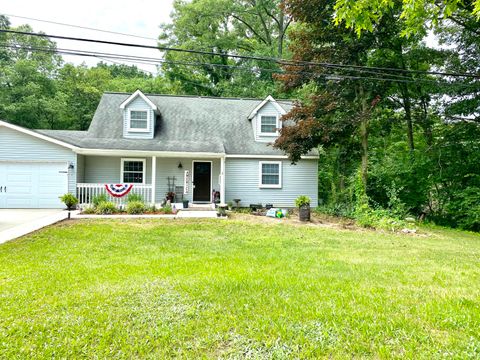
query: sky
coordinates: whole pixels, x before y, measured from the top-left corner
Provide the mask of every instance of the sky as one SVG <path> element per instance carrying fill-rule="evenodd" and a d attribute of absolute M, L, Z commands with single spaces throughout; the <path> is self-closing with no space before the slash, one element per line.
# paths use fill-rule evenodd
<path fill-rule="evenodd" d="M 1 0 L 1 6 L 0 13 L 8 16 L 13 26 L 28 24 L 36 31 L 42 31 L 47 34 L 98 39 L 102 40 L 142 44 L 154 46 L 160 33 L 159 24 L 169 22 L 173 0 L 137 0 L 133 1 L 121 0 L 83 0 L 79 1 L 37 0 Z M 160 58 L 161 54 L 157 49 L 139 49 L 100 44 L 85 43 L 67 40 L 55 40 L 58 48 L 106 52 Z M 152 39 L 144 39 L 64 26 L 22 18 L 19 16 L 98 29 L 137 35 Z M 76 64 L 84 62 L 91 67 L 102 59 L 63 55 L 64 61 Z M 157 73 L 154 65 L 136 64 L 141 69 L 150 72 Z M 122 60 L 113 60 L 118 63 Z"/>

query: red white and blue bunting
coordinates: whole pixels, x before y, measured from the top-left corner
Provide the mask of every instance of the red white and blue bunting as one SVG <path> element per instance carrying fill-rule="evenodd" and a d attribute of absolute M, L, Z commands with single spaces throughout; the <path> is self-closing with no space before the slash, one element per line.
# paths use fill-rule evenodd
<path fill-rule="evenodd" d="M 108 193 L 112 196 L 117 198 L 122 197 L 126 195 L 130 192 L 133 187 L 133 184 L 105 184 L 105 187 Z"/>

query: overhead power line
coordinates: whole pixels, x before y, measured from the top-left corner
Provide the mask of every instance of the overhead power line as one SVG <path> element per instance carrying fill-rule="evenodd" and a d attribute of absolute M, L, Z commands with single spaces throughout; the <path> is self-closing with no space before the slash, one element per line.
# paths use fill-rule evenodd
<path fill-rule="evenodd" d="M 56 35 L 8 30 L 0 30 L 1 32 L 41 37 L 46 37 L 54 39 L 59 39 L 101 44 L 140 48 L 154 49 L 158 50 L 178 52 L 233 58 L 248 60 L 252 60 L 274 62 L 280 65 L 302 66 L 307 65 L 317 66 L 336 69 L 346 69 L 362 71 L 367 70 L 372 70 L 388 72 L 396 72 L 410 74 L 416 74 L 452 77 L 462 77 L 480 79 L 480 75 L 468 73 L 458 73 L 434 71 L 429 71 L 411 70 L 392 68 L 337 64 L 320 62 L 302 61 L 288 60 L 279 58 L 223 53 L 207 51 L 160 46 L 156 46 L 137 44 L 103 40 L 84 38 L 72 37 Z"/>
<path fill-rule="evenodd" d="M 371 81 L 394 82 L 412 83 L 425 82 L 431 83 L 440 86 L 454 86 L 469 87 L 473 84 L 453 84 L 446 82 L 440 82 L 436 80 L 425 79 L 409 80 L 386 77 L 358 76 L 335 73 L 320 73 L 312 71 L 290 71 L 267 68 L 241 66 L 200 62 L 192 62 L 174 61 L 156 58 L 110 53 L 98 52 L 70 49 L 55 49 L 44 47 L 37 47 L 5 44 L 0 44 L 1 48 L 2 47 L 18 50 L 46 52 L 51 53 L 56 53 L 64 55 L 68 55 L 88 57 L 92 57 L 115 63 L 112 59 L 120 60 L 134 64 L 158 65 L 165 64 L 199 67 L 211 66 L 212 67 L 224 67 L 231 68 L 242 71 L 253 72 L 267 72 L 279 74 L 308 74 L 312 77 L 322 78 L 326 80 L 362 80 Z"/>
<path fill-rule="evenodd" d="M 5 16 L 10 17 L 29 20 L 58 25 L 88 30 L 105 33 L 124 36 L 157 41 L 158 39 L 150 37 L 120 32 L 106 30 L 78 25 L 70 24 L 59 22 L 41 19 L 23 16 L 8 14 L 4 14 Z"/>

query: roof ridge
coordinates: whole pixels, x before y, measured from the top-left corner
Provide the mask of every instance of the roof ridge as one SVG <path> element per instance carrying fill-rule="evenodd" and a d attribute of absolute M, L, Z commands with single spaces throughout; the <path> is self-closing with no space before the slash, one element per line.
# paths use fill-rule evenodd
<path fill-rule="evenodd" d="M 166 94 L 146 93 L 142 93 L 146 96 L 170 97 L 189 98 L 217 99 L 228 100 L 249 100 L 262 101 L 266 98 L 260 98 L 238 97 L 231 97 L 211 96 L 197 95 L 175 94 Z M 124 92 L 106 91 L 102 94 L 125 95 L 131 95 L 135 92 Z M 277 101 L 286 101 L 293 102 L 297 99 L 274 99 Z"/>

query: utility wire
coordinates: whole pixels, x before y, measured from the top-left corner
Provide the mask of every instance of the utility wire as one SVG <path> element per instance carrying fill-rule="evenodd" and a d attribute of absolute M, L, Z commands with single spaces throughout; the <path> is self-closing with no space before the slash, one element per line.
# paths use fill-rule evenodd
<path fill-rule="evenodd" d="M 132 34 L 131 34 L 120 32 L 106 30 L 95 28 L 77 25 L 58 22 L 40 19 L 22 16 L 9 14 L 2 14 L 8 17 L 18 18 L 23 19 L 41 22 L 70 27 L 100 32 L 124 36 L 137 38 L 156 41 L 159 39 Z"/>
<path fill-rule="evenodd" d="M 415 74 L 447 76 L 450 77 L 464 77 L 480 79 L 480 75 L 468 73 L 459 73 L 432 71 L 408 70 L 404 69 L 377 67 L 371 67 L 355 65 L 348 65 L 306 61 L 297 61 L 271 57 L 254 56 L 214 52 L 189 49 L 183 49 L 170 47 L 145 45 L 101 40 L 95 39 L 71 37 L 65 36 L 26 32 L 11 30 L 0 30 L 0 32 L 41 37 L 46 37 L 50 38 L 85 42 L 139 48 L 144 48 L 187 53 L 234 58 L 248 60 L 252 60 L 274 62 L 280 65 L 308 65 L 319 66 L 329 68 L 341 68 L 354 69 L 359 71 L 368 70 L 388 71 Z"/>
<path fill-rule="evenodd" d="M 174 65 L 193 66 L 211 66 L 226 67 L 251 72 L 262 71 L 280 74 L 293 74 L 297 75 L 310 73 L 311 77 L 322 78 L 326 80 L 364 80 L 388 82 L 399 82 L 408 83 L 429 82 L 441 86 L 455 86 L 470 87 L 474 84 L 460 84 L 442 83 L 435 80 L 421 79 L 415 80 L 411 80 L 383 77 L 357 76 L 334 73 L 325 74 L 321 74 L 311 71 L 294 71 L 278 70 L 266 68 L 254 68 L 235 65 L 218 64 L 210 63 L 173 61 L 161 59 L 108 53 L 85 51 L 78 51 L 70 49 L 59 49 L 32 47 L 18 45 L 0 44 L 1 47 L 12 48 L 18 50 L 36 51 L 88 57 L 92 57 L 110 61 L 113 59 L 127 61 L 135 64 L 158 65 L 165 63 Z"/>

